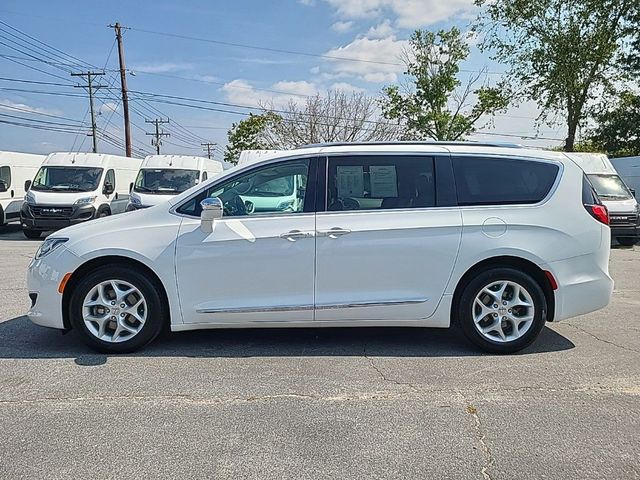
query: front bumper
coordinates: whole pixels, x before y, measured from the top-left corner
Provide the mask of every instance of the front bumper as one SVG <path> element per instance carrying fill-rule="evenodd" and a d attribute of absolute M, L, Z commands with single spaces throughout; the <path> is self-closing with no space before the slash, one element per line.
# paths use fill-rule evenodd
<path fill-rule="evenodd" d="M 44 231 L 60 229 L 96 218 L 96 208 L 92 205 L 55 206 L 45 205 L 30 205 L 25 202 L 22 207 L 20 213 L 20 220 L 23 227 L 32 230 L 40 230 Z"/>
<path fill-rule="evenodd" d="M 28 268 L 27 277 L 27 283 L 29 295 L 32 304 L 27 314 L 28 318 L 35 324 L 51 328 L 64 329 L 62 305 L 62 295 L 58 289 L 65 274 L 74 272 L 82 263 L 82 259 L 74 254 L 63 245 L 39 260 L 32 260 Z"/>

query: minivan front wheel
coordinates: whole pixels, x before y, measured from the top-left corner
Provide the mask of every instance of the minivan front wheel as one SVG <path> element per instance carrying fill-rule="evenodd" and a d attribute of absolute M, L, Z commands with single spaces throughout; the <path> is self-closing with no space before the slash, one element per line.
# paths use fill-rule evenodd
<path fill-rule="evenodd" d="M 72 326 L 80 333 L 85 343 L 96 350 L 107 353 L 125 353 L 137 350 L 153 340 L 160 332 L 167 316 L 157 287 L 143 275 L 125 266 L 101 266 L 80 280 L 73 292 L 70 302 L 70 318 Z"/>
<path fill-rule="evenodd" d="M 484 350 L 493 353 L 513 353 L 525 348 L 536 339 L 545 323 L 547 307 L 545 296 L 539 284 L 527 273 L 508 267 L 501 267 L 484 271 L 471 280 L 463 290 L 458 307 L 458 317 L 465 336 L 472 342 Z"/>

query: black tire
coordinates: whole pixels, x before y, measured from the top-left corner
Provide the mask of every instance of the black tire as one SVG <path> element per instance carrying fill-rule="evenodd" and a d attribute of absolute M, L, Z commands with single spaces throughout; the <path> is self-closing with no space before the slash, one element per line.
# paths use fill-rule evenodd
<path fill-rule="evenodd" d="M 28 229 L 23 229 L 23 233 L 27 239 L 40 239 L 41 237 L 41 231 Z"/>
<path fill-rule="evenodd" d="M 102 207 L 97 213 L 96 218 L 103 218 L 109 216 L 110 216 L 111 213 L 108 207 Z"/>
<path fill-rule="evenodd" d="M 547 316 L 547 303 L 543 290 L 536 280 L 526 273 L 510 267 L 496 267 L 484 271 L 478 274 L 466 284 L 457 303 L 457 318 L 464 335 L 475 345 L 488 352 L 502 354 L 514 353 L 523 349 L 532 343 L 538 336 L 545 324 Z M 494 341 L 481 334 L 475 324 L 473 317 L 474 304 L 476 297 L 484 287 L 498 281 L 509 281 L 517 283 L 529 293 L 533 301 L 534 311 L 534 317 L 530 327 L 521 337 L 510 341 Z"/>
<path fill-rule="evenodd" d="M 628 237 L 616 237 L 617 242 L 621 245 L 624 246 L 634 246 L 637 242 L 638 244 L 638 238 Z"/>
<path fill-rule="evenodd" d="M 160 294 L 161 286 L 150 280 L 143 274 L 126 265 L 101 266 L 89 273 L 79 281 L 72 293 L 69 306 L 69 316 L 72 327 L 79 332 L 84 342 L 92 348 L 103 353 L 128 353 L 139 349 L 146 345 L 156 338 L 169 318 L 168 309 Z M 83 319 L 83 302 L 87 294 L 98 284 L 107 280 L 125 281 L 139 290 L 145 299 L 148 311 L 146 320 L 140 331 L 131 338 L 118 343 L 113 343 L 99 339 L 90 332 Z"/>

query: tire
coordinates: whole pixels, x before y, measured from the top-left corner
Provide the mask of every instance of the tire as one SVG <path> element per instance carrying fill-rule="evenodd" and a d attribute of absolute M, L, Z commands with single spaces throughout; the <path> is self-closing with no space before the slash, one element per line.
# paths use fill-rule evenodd
<path fill-rule="evenodd" d="M 103 208 L 98 211 L 96 217 L 97 218 L 103 218 L 109 216 L 110 216 L 110 211 L 107 206 L 107 208 Z"/>
<path fill-rule="evenodd" d="M 525 348 L 535 340 L 544 326 L 547 318 L 547 302 L 542 288 L 529 274 L 510 267 L 495 267 L 480 273 L 465 285 L 457 303 L 457 319 L 466 338 L 486 352 L 502 354 L 514 353 Z M 516 301 L 513 297 L 516 285 L 520 287 L 520 293 Z M 505 285 L 501 294 L 499 290 Z M 485 333 L 481 333 L 480 329 L 484 329 Z M 496 297 L 502 298 L 501 303 Z"/>
<path fill-rule="evenodd" d="M 637 242 L 638 244 L 638 238 L 628 237 L 616 237 L 617 242 L 621 245 L 624 246 L 634 246 Z"/>
<path fill-rule="evenodd" d="M 41 235 L 42 232 L 37 230 L 23 229 L 23 233 L 27 239 L 38 239 L 42 236 Z"/>
<path fill-rule="evenodd" d="M 139 349 L 154 340 L 168 321 L 168 310 L 159 293 L 161 286 L 150 280 L 143 274 L 125 265 L 108 265 L 97 268 L 81 279 L 72 292 L 69 307 L 69 315 L 71 326 L 79 332 L 84 342 L 92 348 L 102 353 L 128 353 Z M 116 303 L 114 282 L 121 294 L 132 288 L 136 292 L 124 295 Z M 85 321 L 84 313 L 93 315 L 98 321 Z M 102 288 L 104 301 L 101 300 L 97 290 L 99 285 L 107 285 Z M 84 302 L 92 302 L 97 305 L 87 307 Z M 137 319 L 144 317 L 143 324 Z M 142 297 L 143 302 L 136 307 Z M 120 307 L 126 304 L 126 308 Z"/>

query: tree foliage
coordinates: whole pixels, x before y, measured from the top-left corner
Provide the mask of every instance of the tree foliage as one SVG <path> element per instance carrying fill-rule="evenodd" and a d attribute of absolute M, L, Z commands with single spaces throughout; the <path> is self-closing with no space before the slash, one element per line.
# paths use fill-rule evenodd
<path fill-rule="evenodd" d="M 233 164 L 237 163 L 240 153 L 244 150 L 260 150 L 276 148 L 274 144 L 268 135 L 268 132 L 276 127 L 282 120 L 280 116 L 272 112 L 265 112 L 261 114 L 249 114 L 249 116 L 239 122 L 233 124 L 228 132 L 228 141 L 224 156 L 225 161 Z"/>
<path fill-rule="evenodd" d="M 485 74 L 481 72 L 475 73 L 464 85 L 459 79 L 460 65 L 469 55 L 469 44 L 458 29 L 454 27 L 449 31 L 441 30 L 436 33 L 424 30 L 415 31 L 410 38 L 410 47 L 405 56 L 407 83 L 404 87 L 397 85 L 387 86 L 383 91 L 384 96 L 382 100 L 383 111 L 386 118 L 399 121 L 404 130 L 403 137 L 407 139 L 430 139 L 448 141 L 458 140 L 475 131 L 475 126 L 483 115 L 492 114 L 508 105 L 507 95 L 501 86 L 489 87 L 486 83 L 475 88 Z"/>
<path fill-rule="evenodd" d="M 264 114 L 252 115 L 232 126 L 229 132 L 225 161 L 236 163 L 241 151 L 248 149 L 292 149 L 306 144 L 334 142 L 388 141 L 398 138 L 398 125 L 382 117 L 375 98 L 359 92 L 348 93 L 334 90 L 326 94 L 307 97 L 302 104 L 292 101 L 281 111 L 272 105 L 263 105 Z"/>
<path fill-rule="evenodd" d="M 507 76 L 517 88 L 522 98 L 536 101 L 543 108 L 542 119 L 549 122 L 555 114 L 560 113 L 568 129 L 564 149 L 573 151 L 578 128 L 584 125 L 596 107 L 612 93 L 614 86 L 625 78 L 624 65 L 625 46 L 635 34 L 634 21 L 640 9 L 638 0 L 475 0 L 478 6 L 485 7 L 476 26 L 486 37 L 480 46 L 486 50 L 492 50 L 496 59 L 511 66 Z"/>
<path fill-rule="evenodd" d="M 591 130 L 587 136 L 588 141 L 598 150 L 603 151 L 613 157 L 640 155 L 640 95 L 627 91 L 621 94 L 616 105 L 596 115 L 597 126 Z"/>

